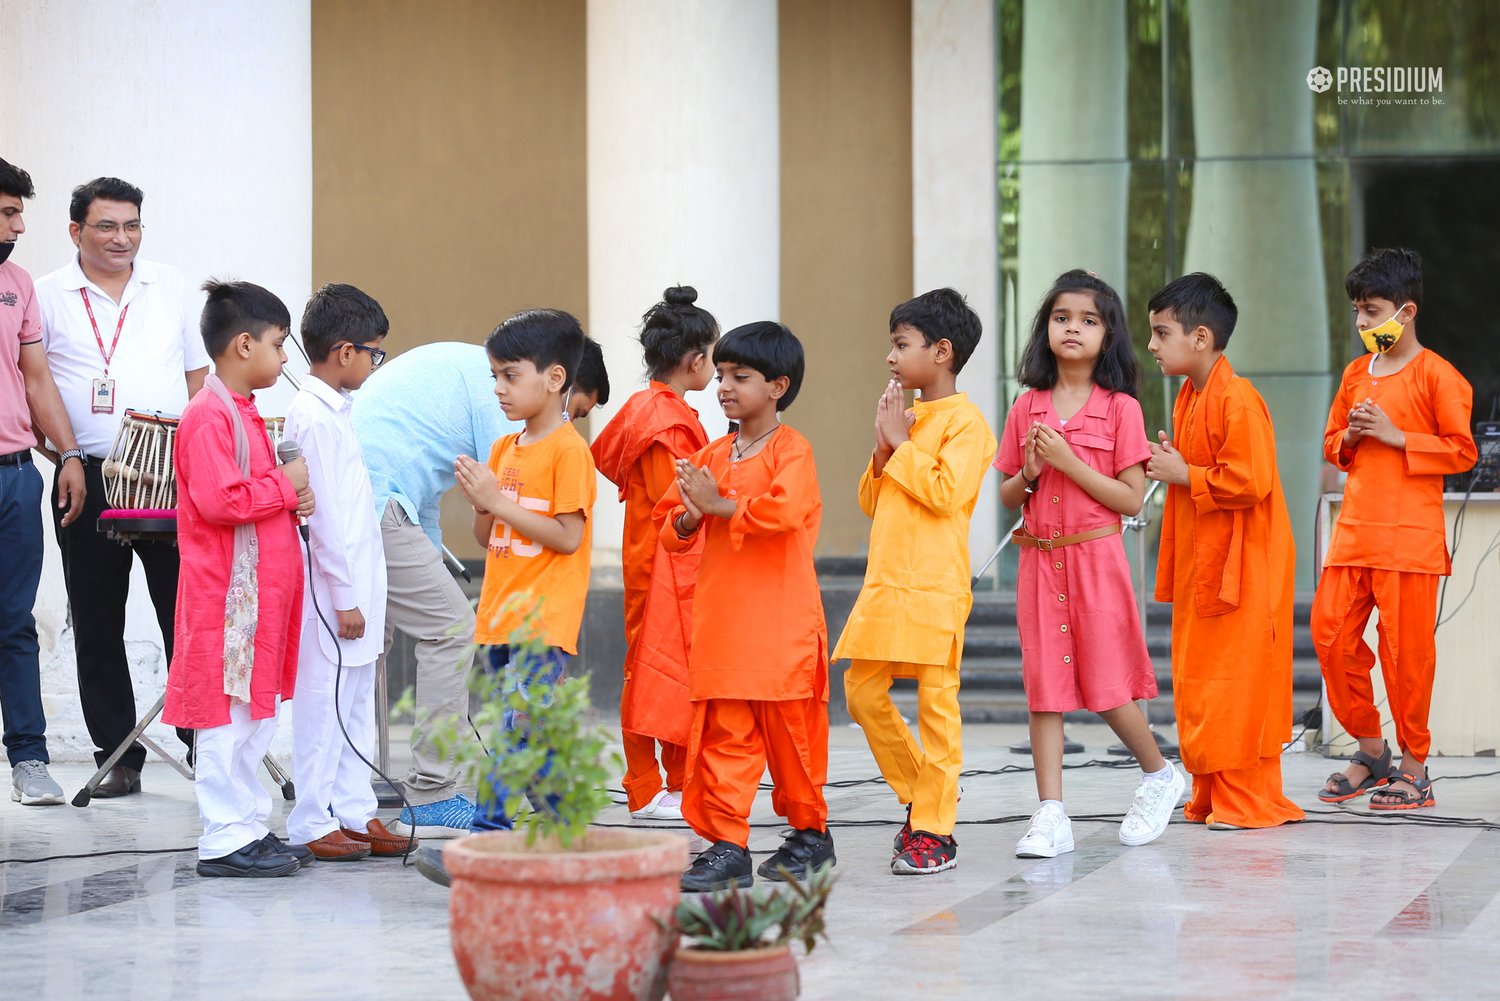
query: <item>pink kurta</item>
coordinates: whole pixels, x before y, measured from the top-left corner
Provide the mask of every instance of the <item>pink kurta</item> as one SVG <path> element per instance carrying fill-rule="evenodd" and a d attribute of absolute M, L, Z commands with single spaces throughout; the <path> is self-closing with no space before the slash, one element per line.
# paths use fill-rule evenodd
<path fill-rule="evenodd" d="M 264 423 L 252 401 L 233 393 L 250 444 L 250 478 L 245 480 L 235 462 L 231 416 L 214 393 L 200 391 L 186 407 L 177 433 L 174 461 L 178 485 L 178 537 L 180 565 L 174 648 L 162 721 L 170 725 L 200 729 L 229 724 L 230 698 L 224 693 L 223 664 L 225 605 L 236 524 L 255 522 L 258 547 L 258 615 L 249 707 L 252 720 L 275 716 L 277 699 L 293 696 L 300 633 L 304 564 L 294 513 L 298 501 L 288 478 L 278 471 Z"/>
<path fill-rule="evenodd" d="M 1133 700 L 1156 697 L 1157 688 L 1120 534 L 1047 551 L 1021 547 L 1016 602 L 1028 705 L 1033 712 L 1107 711 Z M 1136 398 L 1095 387 L 1083 408 L 1063 425 L 1053 408 L 1051 390 L 1029 390 L 1012 407 L 1001 436 L 996 468 L 1011 477 L 1023 467 L 1026 432 L 1035 420 L 1061 431 L 1075 455 L 1109 478 L 1150 457 L 1142 412 Z M 1074 534 L 1121 521 L 1119 515 L 1089 495 L 1069 477 L 1048 466 L 1024 506 L 1026 529 L 1044 540 Z"/>

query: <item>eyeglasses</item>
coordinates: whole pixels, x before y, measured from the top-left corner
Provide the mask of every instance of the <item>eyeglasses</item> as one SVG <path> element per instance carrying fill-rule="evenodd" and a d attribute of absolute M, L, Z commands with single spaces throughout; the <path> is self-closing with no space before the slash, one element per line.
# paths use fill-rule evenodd
<path fill-rule="evenodd" d="M 377 368 L 383 363 L 388 353 L 382 349 L 361 344 L 356 344 L 352 342 L 347 342 L 355 349 L 367 352 L 371 355 L 372 368 Z"/>
<path fill-rule="evenodd" d="M 130 221 L 123 224 L 119 224 L 113 221 L 107 220 L 99 223 L 90 224 L 86 223 L 81 225 L 93 229 L 102 236 L 109 236 L 121 230 L 130 236 L 137 236 L 145 229 L 144 224 L 138 220 Z"/>

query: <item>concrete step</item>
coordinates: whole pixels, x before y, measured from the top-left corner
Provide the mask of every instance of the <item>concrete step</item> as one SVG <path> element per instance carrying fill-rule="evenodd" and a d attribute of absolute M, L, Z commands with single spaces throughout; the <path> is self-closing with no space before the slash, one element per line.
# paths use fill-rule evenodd
<path fill-rule="evenodd" d="M 962 671 L 962 684 L 959 701 L 963 721 L 977 723 L 1024 723 L 1029 715 L 1018 664 L 1004 671 L 988 670 L 965 662 Z M 1294 716 L 1318 704 L 1321 694 L 1321 679 L 1317 661 L 1294 660 L 1293 699 Z M 1170 674 L 1158 674 L 1159 696 L 1149 704 L 1149 720 L 1155 724 L 1169 724 L 1175 721 Z M 902 679 L 893 683 L 891 693 L 893 702 L 908 719 L 917 719 L 917 695 L 914 682 Z M 1078 722 L 1098 720 L 1095 714 L 1083 711 L 1065 714 L 1066 720 Z M 848 721 L 840 705 L 837 713 L 831 712 L 831 718 Z"/>
<path fill-rule="evenodd" d="M 1021 656 L 1021 643 L 1018 628 L 1014 623 L 975 625 L 972 618 L 965 634 L 964 654 L 966 661 L 971 658 L 1008 658 Z M 1171 657 L 1171 633 L 1169 625 L 1152 625 L 1145 631 L 1145 638 L 1148 652 L 1154 659 Z M 1293 657 L 1316 658 L 1316 652 L 1309 629 L 1305 626 L 1293 629 Z"/>

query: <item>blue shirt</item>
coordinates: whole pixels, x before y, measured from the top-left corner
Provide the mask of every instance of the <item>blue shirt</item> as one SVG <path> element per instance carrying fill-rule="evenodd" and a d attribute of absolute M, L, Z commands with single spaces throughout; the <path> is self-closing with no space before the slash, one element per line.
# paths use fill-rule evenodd
<path fill-rule="evenodd" d="M 420 345 L 384 363 L 354 396 L 353 421 L 369 472 L 377 516 L 383 513 L 389 500 L 395 500 L 436 545 L 441 547 L 440 504 L 442 495 L 455 486 L 454 459 L 461 453 L 485 462 L 495 440 L 524 426 L 505 417 L 494 395 L 494 381 L 483 346 L 452 341 Z"/>

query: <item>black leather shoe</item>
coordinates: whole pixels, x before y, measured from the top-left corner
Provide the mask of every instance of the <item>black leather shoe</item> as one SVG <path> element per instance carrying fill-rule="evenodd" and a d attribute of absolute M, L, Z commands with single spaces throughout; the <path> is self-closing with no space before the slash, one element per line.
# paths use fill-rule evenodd
<path fill-rule="evenodd" d="M 196 868 L 198 875 L 209 877 L 240 877 L 261 878 L 285 876 L 296 872 L 301 866 L 293 855 L 267 849 L 264 841 L 255 841 L 226 856 L 198 861 Z"/>
<path fill-rule="evenodd" d="M 141 772 L 123 765 L 116 764 L 108 773 L 106 777 L 93 792 L 92 798 L 116 798 L 141 792 Z"/>
<path fill-rule="evenodd" d="M 779 850 L 758 867 L 757 872 L 762 878 L 774 881 L 785 881 L 788 873 L 793 880 L 804 881 L 810 872 L 836 865 L 833 841 L 829 832 L 806 829 L 793 829 Z"/>
<path fill-rule="evenodd" d="M 421 874 L 433 882 L 444 887 L 451 887 L 451 878 L 446 868 L 440 849 L 433 847 L 421 847 L 412 855 L 416 867 Z"/>
<path fill-rule="evenodd" d="M 268 852 L 273 852 L 290 855 L 298 861 L 300 867 L 305 868 L 316 861 L 316 857 L 310 848 L 305 845 L 293 845 L 285 843 L 273 833 L 269 832 L 260 842 Z"/>
<path fill-rule="evenodd" d="M 725 888 L 729 886 L 748 887 L 754 883 L 750 857 L 746 848 L 727 841 L 717 841 L 697 857 L 681 877 L 680 887 L 682 892 L 708 892 Z"/>

